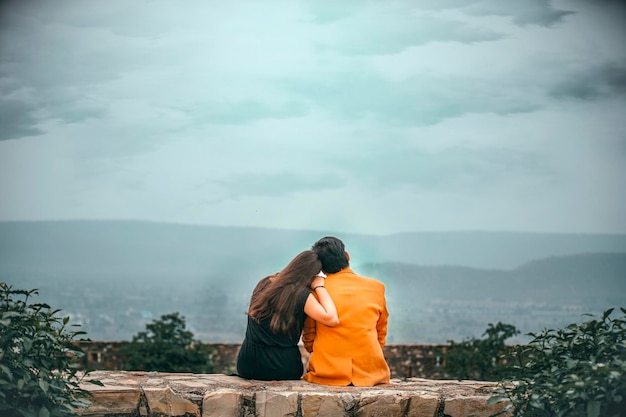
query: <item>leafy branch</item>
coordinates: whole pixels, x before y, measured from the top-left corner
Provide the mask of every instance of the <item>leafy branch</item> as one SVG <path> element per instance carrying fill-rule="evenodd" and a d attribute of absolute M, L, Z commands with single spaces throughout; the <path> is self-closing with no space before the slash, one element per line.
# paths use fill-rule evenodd
<path fill-rule="evenodd" d="M 580 324 L 571 324 L 562 329 L 547 329 L 540 333 L 529 333 L 533 340 L 527 345 L 517 347 L 511 354 L 512 367 L 510 375 L 495 392 L 489 403 L 506 403 L 504 409 L 496 415 L 509 411 L 515 417 L 621 417 L 626 409 L 626 309 L 620 308 L 623 316 L 611 319 L 614 308 L 605 311 L 600 318 L 593 318 Z"/>
<path fill-rule="evenodd" d="M 74 343 L 75 339 L 86 333 L 77 329 L 78 325 L 69 324 L 70 317 L 60 317 L 58 308 L 54 310 L 46 303 L 30 303 L 31 298 L 39 294 L 37 289 L 29 290 L 15 289 L 0 280 L 0 414 L 10 416 L 34 417 L 65 416 L 74 415 L 77 409 L 89 406 L 89 392 L 81 388 L 80 384 L 85 375 L 79 371 L 79 360 L 84 354 Z M 99 384 L 98 380 L 89 382 Z"/>

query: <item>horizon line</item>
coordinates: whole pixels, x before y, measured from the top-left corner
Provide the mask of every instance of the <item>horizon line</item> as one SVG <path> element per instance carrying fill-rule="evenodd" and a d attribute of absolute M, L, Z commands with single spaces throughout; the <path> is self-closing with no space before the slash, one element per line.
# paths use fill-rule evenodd
<path fill-rule="evenodd" d="M 388 237 L 392 236 L 416 234 L 460 234 L 464 233 L 495 234 L 562 235 L 593 235 L 626 236 L 626 232 L 592 232 L 570 231 L 566 232 L 562 231 L 536 231 L 505 229 L 494 230 L 484 229 L 427 229 L 407 231 L 380 233 L 366 232 L 335 231 L 318 229 L 304 229 L 270 226 L 244 225 L 222 225 L 206 223 L 196 223 L 180 221 L 143 219 L 121 218 L 100 219 L 92 218 L 69 218 L 65 219 L 0 219 L 0 223 L 104 223 L 108 222 L 113 223 L 138 223 L 168 225 L 173 226 L 218 228 L 251 229 L 270 230 L 288 232 L 293 232 L 318 233 L 325 235 L 333 234 L 337 236 L 342 235 Z"/>

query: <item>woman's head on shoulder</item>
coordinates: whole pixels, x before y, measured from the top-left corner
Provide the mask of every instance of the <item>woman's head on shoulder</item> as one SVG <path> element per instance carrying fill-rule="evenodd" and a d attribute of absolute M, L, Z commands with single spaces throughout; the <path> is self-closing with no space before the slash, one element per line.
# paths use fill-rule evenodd
<path fill-rule="evenodd" d="M 312 250 L 305 250 L 294 257 L 289 263 L 278 275 L 280 280 L 285 284 L 301 284 L 307 287 L 310 285 L 314 278 L 322 269 L 322 265 L 316 252 Z"/>
<path fill-rule="evenodd" d="M 248 315 L 257 322 L 267 318 L 271 318 L 270 327 L 273 332 L 283 334 L 289 334 L 296 330 L 298 308 L 303 308 L 300 304 L 304 295 L 310 294 L 310 287 L 315 277 L 321 270 L 321 263 L 316 252 L 307 249 L 294 257 L 284 269 L 277 274 L 266 277 L 260 281 L 252 295 Z"/>

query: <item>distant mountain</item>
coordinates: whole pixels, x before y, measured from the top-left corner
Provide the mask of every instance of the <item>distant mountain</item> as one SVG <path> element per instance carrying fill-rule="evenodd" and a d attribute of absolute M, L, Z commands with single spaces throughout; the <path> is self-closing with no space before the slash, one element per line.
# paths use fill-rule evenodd
<path fill-rule="evenodd" d="M 553 234 L 486 232 L 430 232 L 397 234 L 382 236 L 359 234 L 337 234 L 330 231 L 303 231 L 253 228 L 200 226 L 129 221 L 49 221 L 45 222 L 0 222 L 0 273 L 8 270 L 25 271 L 56 271 L 60 273 L 85 274 L 82 279 L 88 279 L 91 274 L 113 276 L 148 276 L 152 279 L 164 277 L 232 274 L 233 269 L 254 277 L 280 269 L 297 253 L 308 248 L 318 239 L 326 235 L 338 235 L 345 243 L 355 265 L 368 263 L 401 262 L 422 265 L 459 265 L 477 268 L 511 269 L 533 260 L 554 256 L 600 252 L 626 252 L 626 235 L 590 234 Z"/>
<path fill-rule="evenodd" d="M 294 256 L 321 237 L 336 234 L 330 231 L 302 231 L 250 228 L 198 226 L 128 221 L 60 221 L 56 222 L 0 222 L 0 279 L 20 288 L 39 288 L 42 300 L 62 310 L 84 325 L 92 339 L 127 339 L 143 329 L 146 323 L 162 314 L 177 311 L 187 317 L 190 328 L 203 341 L 240 342 L 245 328 L 244 314 L 252 289 L 261 277 L 279 270 Z M 514 324 L 522 331 L 536 331 L 545 326 L 556 326 L 574 321 L 584 313 L 599 313 L 606 308 L 626 305 L 626 235 L 586 235 L 468 232 L 398 234 L 383 236 L 348 234 L 337 234 L 346 243 L 355 271 L 381 279 L 386 285 L 390 312 L 389 343 L 438 343 L 481 334 L 490 322 L 502 321 Z"/>
<path fill-rule="evenodd" d="M 597 253 L 553 257 L 532 261 L 512 270 L 481 269 L 458 266 L 422 266 L 409 264 L 393 263 L 366 264 L 361 266 L 362 273 L 371 275 L 386 283 L 389 291 L 397 294 L 410 293 L 417 299 L 447 298 L 456 299 L 481 299 L 487 297 L 512 300 L 532 300 L 536 302 L 565 302 L 569 300 L 579 301 L 585 299 L 611 299 L 626 306 L 626 253 Z"/>
<path fill-rule="evenodd" d="M 421 340 L 440 343 L 444 341 L 480 336 L 489 323 L 503 322 L 512 324 L 524 333 L 541 330 L 546 327 L 561 327 L 580 320 L 583 314 L 599 314 L 611 307 L 626 307 L 626 253 L 602 253 L 554 257 L 533 261 L 511 270 L 482 269 L 454 266 L 424 266 L 396 263 L 367 264 L 361 266 L 360 272 L 377 278 L 386 284 L 388 303 L 392 318 L 390 325 L 391 340 Z M 521 336 L 516 341 L 528 340 Z"/>
<path fill-rule="evenodd" d="M 534 260 L 558 256 L 591 253 L 626 253 L 626 234 L 565 234 L 543 233 L 495 232 L 417 232 L 414 233 L 397 234 L 381 237 L 370 242 L 376 250 L 377 259 L 369 262 L 392 261 L 410 263 L 420 265 L 455 265 L 486 269 L 512 269 Z"/>

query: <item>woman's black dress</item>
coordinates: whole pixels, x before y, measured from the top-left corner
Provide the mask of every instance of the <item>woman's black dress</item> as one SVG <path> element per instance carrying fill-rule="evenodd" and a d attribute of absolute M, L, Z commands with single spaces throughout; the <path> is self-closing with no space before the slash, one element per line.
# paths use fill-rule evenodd
<path fill-rule="evenodd" d="M 298 344 L 304 323 L 305 317 L 304 308 L 309 292 L 305 290 L 298 301 L 296 311 L 292 314 L 296 315 L 296 327 L 292 335 L 282 335 L 273 333 L 270 329 L 269 325 L 271 317 L 258 323 L 248 316 L 246 334 L 237 358 L 237 371 L 239 376 L 247 379 L 270 380 L 296 380 L 301 378 L 303 374 L 303 365 Z"/>

